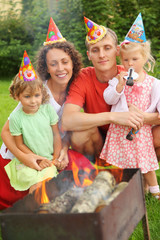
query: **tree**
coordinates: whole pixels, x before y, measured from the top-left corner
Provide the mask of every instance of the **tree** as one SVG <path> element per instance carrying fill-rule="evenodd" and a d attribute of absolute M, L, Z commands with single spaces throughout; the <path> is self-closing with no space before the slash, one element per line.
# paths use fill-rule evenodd
<path fill-rule="evenodd" d="M 155 76 L 159 77 L 160 57 L 160 52 L 159 48 L 160 40 L 160 28 L 158 28 L 160 7 L 159 1 L 149 0 L 79 0 L 22 0 L 22 8 L 21 15 L 18 15 L 18 10 L 15 10 L 16 1 L 10 0 L 11 6 L 5 17 L 7 18 L 0 18 L 0 44 L 1 48 L 0 57 L 0 70 L 4 75 L 11 74 L 16 72 L 23 54 L 23 51 L 26 49 L 32 61 L 37 51 L 46 39 L 50 17 L 52 17 L 63 36 L 69 41 L 73 42 L 78 50 L 82 53 L 84 65 L 90 65 L 86 55 L 85 39 L 86 35 L 86 31 L 83 17 L 85 16 L 100 25 L 103 25 L 110 28 L 116 32 L 118 37 L 119 41 L 123 41 L 125 36 L 136 18 L 141 11 L 143 19 L 147 39 L 151 39 L 153 54 L 157 61 L 157 64 Z M 2 12 L 1 10 L 0 15 L 1 17 Z"/>

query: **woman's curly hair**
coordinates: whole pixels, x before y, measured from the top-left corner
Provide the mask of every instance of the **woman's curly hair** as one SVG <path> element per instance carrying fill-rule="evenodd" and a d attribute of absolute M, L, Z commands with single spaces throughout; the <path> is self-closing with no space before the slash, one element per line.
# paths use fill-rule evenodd
<path fill-rule="evenodd" d="M 65 42 L 58 42 L 44 46 L 40 49 L 37 55 L 36 59 L 37 71 L 39 75 L 42 79 L 43 81 L 47 80 L 51 77 L 47 70 L 47 65 L 46 56 L 49 50 L 53 49 L 54 48 L 62 50 L 70 56 L 73 64 L 73 74 L 68 84 L 66 91 L 68 92 L 70 84 L 71 84 L 73 80 L 77 77 L 79 72 L 82 67 L 82 59 L 81 55 L 75 48 L 73 44 L 67 41 L 63 41 Z"/>

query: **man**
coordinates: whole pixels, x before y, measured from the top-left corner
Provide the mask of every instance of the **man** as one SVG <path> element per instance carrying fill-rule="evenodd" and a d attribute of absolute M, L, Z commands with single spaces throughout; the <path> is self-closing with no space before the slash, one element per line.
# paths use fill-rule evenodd
<path fill-rule="evenodd" d="M 153 114 L 143 113 L 133 106 L 130 106 L 130 112 L 110 112 L 110 107 L 105 102 L 103 98 L 103 91 L 108 85 L 108 81 L 117 75 L 124 68 L 116 65 L 116 56 L 118 55 L 117 36 L 112 30 L 98 25 L 85 17 L 85 22 L 87 26 L 88 32 L 86 39 L 87 52 L 88 58 L 92 63 L 94 67 L 88 67 L 82 70 L 79 75 L 71 85 L 64 109 L 62 121 L 63 130 L 71 131 L 71 143 L 73 148 L 83 154 L 96 155 L 98 156 L 102 148 L 105 136 L 108 128 L 108 124 L 112 123 L 129 126 L 137 130 L 145 123 L 151 124 L 155 121 L 156 124 L 160 123 L 157 117 L 157 113 Z M 80 110 L 84 107 L 84 112 Z"/>

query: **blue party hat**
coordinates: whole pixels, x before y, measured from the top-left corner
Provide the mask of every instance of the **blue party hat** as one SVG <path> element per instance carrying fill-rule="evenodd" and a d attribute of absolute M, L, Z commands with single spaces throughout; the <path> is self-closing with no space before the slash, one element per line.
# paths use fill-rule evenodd
<path fill-rule="evenodd" d="M 146 42 L 146 39 L 144 27 L 141 13 L 140 12 L 133 24 L 126 36 L 125 39 L 126 40 L 132 42 L 142 43 Z"/>

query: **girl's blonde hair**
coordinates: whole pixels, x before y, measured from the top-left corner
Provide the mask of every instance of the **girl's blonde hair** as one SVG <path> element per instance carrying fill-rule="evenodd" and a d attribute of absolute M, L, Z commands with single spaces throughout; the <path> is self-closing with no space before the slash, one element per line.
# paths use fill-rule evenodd
<path fill-rule="evenodd" d="M 49 100 L 49 94 L 48 94 L 46 89 L 43 85 L 43 83 L 42 81 L 38 76 L 35 80 L 31 81 L 24 81 L 19 78 L 18 73 L 14 78 L 9 88 L 10 94 L 10 96 L 14 99 L 16 99 L 17 96 L 18 98 L 20 94 L 28 87 L 30 87 L 31 94 L 35 94 L 34 93 L 38 87 L 39 88 L 42 89 L 42 104 L 48 102 Z"/>
<path fill-rule="evenodd" d="M 153 71 L 155 64 L 155 60 L 153 56 L 151 54 L 151 45 L 150 41 L 146 41 L 145 43 L 139 43 L 133 42 L 121 43 L 120 48 L 120 57 L 122 61 L 122 54 L 123 52 L 133 50 L 134 48 L 138 48 L 140 51 L 142 55 L 146 60 L 146 62 L 144 66 L 144 69 L 149 72 L 150 71 L 154 72 Z"/>

